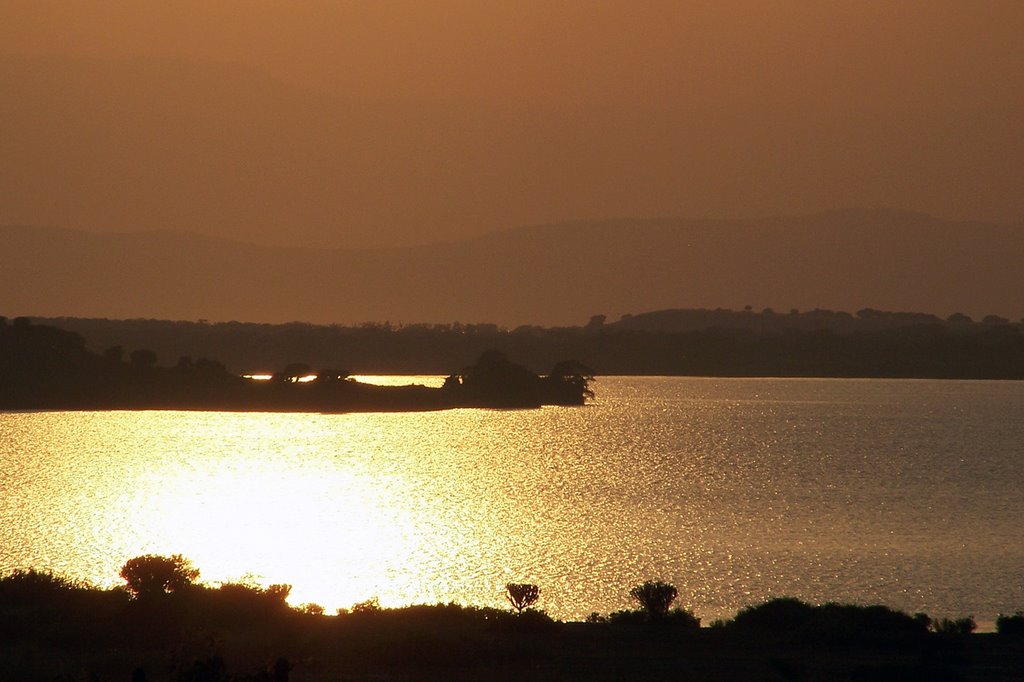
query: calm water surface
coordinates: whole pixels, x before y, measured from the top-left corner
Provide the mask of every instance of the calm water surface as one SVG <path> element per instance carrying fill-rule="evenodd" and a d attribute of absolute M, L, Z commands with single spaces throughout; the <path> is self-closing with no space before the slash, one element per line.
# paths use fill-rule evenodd
<path fill-rule="evenodd" d="M 291 583 L 293 603 L 316 602 L 331 610 L 374 597 L 384 606 L 437 601 L 500 606 L 506 581 L 540 584 L 542 608 L 564 620 L 629 607 L 628 587 L 656 577 L 679 586 L 681 602 L 709 622 L 772 596 L 877 603 L 938 616 L 974 615 L 982 625 L 1024 606 L 1024 383 L 862 380 L 606 378 L 597 381 L 598 400 L 584 408 L 550 408 L 526 411 L 457 410 L 431 413 L 319 415 L 180 412 L 73 412 L 0 414 L 0 571 L 37 566 L 112 586 L 125 559 L 144 553 L 181 553 L 192 559 L 207 582 L 238 579 Z"/>

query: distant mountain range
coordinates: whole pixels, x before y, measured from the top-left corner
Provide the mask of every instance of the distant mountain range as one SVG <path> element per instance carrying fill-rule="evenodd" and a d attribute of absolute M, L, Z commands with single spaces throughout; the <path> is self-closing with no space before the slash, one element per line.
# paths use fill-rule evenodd
<path fill-rule="evenodd" d="M 492 322 L 502 325 L 582 325 L 594 314 L 606 314 L 610 323 L 624 314 L 671 308 L 773 308 L 778 312 L 819 308 L 854 312 L 863 308 L 927 312 L 944 317 L 958 311 L 978 319 L 991 313 L 1017 321 L 1024 315 L 1020 270 L 1024 259 L 1024 225 L 949 222 L 899 210 L 843 210 L 796 217 L 730 221 L 673 219 L 576 222 L 511 229 L 464 241 L 394 249 L 348 250 L 267 247 L 190 234 L 166 232 L 100 233 L 46 227 L 0 226 L 0 315 L 17 315 L 272 322 L 357 323 L 365 321 L 416 322 Z"/>

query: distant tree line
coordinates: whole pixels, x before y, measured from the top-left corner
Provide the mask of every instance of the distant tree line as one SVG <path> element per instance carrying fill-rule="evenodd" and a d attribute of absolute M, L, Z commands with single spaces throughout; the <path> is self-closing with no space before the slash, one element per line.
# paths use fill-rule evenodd
<path fill-rule="evenodd" d="M 34 324 L 27 318 L 15 318 L 12 322 L 0 316 L 0 409 L 44 409 L 85 408 L 96 409 L 137 406 L 153 407 L 191 402 L 197 404 L 218 400 L 228 392 L 240 388 L 244 380 L 230 372 L 219 362 L 203 358 L 180 357 L 170 366 L 157 366 L 157 353 L 147 348 L 136 348 L 126 355 L 122 346 L 113 346 L 100 353 L 91 352 L 80 334 L 48 325 Z"/>
<path fill-rule="evenodd" d="M 190 356 L 216 357 L 235 372 L 271 371 L 298 358 L 316 367 L 344 367 L 353 373 L 448 374 L 452 367 L 466 366 L 489 349 L 498 350 L 537 373 L 566 358 L 576 358 L 598 374 L 610 375 L 795 376 L 963 378 L 1024 378 L 1024 337 L 1021 324 L 991 314 L 978 322 L 958 312 L 943 319 L 930 314 L 861 310 L 854 314 L 827 310 L 787 311 L 670 310 L 627 316 L 613 323 L 597 314 L 582 326 L 543 328 L 529 325 L 507 330 L 492 324 L 411 324 L 369 323 L 357 326 L 327 326 L 296 323 L 277 325 L 234 322 L 221 323 L 57 318 L 46 322 L 81 333 L 96 351 L 115 346 L 151 348 L 162 357 Z"/>

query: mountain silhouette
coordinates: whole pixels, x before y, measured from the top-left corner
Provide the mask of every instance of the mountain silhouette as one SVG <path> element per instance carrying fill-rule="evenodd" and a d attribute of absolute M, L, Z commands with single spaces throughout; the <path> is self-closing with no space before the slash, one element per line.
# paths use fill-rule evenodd
<path fill-rule="evenodd" d="M 358 250 L 271 247 L 174 232 L 98 233 L 45 227 L 0 227 L 2 310 L 7 315 L 230 320 L 269 322 L 357 323 L 366 321 L 417 322 L 494 322 L 501 325 L 579 325 L 595 314 L 606 314 L 610 323 L 623 314 L 670 308 L 774 308 L 779 312 L 817 308 L 853 311 L 865 308 L 927 312 L 943 316 L 959 311 L 979 319 L 989 313 L 1020 320 L 1019 265 L 1024 259 L 1024 226 L 948 222 L 905 211 L 856 209 L 794 217 L 728 221 L 672 219 L 577 222 L 503 230 L 474 239 L 403 248 Z"/>

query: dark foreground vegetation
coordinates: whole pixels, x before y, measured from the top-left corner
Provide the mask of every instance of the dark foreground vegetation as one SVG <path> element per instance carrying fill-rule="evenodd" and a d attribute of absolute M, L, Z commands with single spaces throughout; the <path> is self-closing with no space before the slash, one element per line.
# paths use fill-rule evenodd
<path fill-rule="evenodd" d="M 273 370 L 299 357 L 317 367 L 345 367 L 356 373 L 445 374 L 472 361 L 488 349 L 497 349 L 539 373 L 563 358 L 576 358 L 602 375 L 901 377 L 970 379 L 1024 379 L 1024 324 L 992 315 L 976 321 L 960 313 L 943 318 L 928 314 L 892 312 L 864 309 L 854 313 L 826 310 L 778 312 L 718 310 L 666 310 L 628 316 L 614 322 L 596 314 L 584 326 L 549 328 L 525 326 L 507 330 L 492 324 L 368 324 L 352 327 L 300 324 L 269 325 L 234 322 L 222 323 L 58 318 L 46 322 L 83 334 L 97 353 L 111 347 L 149 348 L 168 360 L 182 355 L 216 357 L 237 373 Z"/>
<path fill-rule="evenodd" d="M 0 578 L 0 680 L 162 680 L 218 682 L 306 680 L 648 679 L 737 680 L 1018 680 L 1024 663 L 1024 615 L 1000 617 L 998 633 L 974 634 L 972 619 L 934 622 L 923 614 L 910 615 L 881 606 L 811 605 L 792 599 L 777 599 L 741 610 L 733 619 L 701 628 L 699 619 L 684 609 L 671 607 L 677 593 L 673 585 L 651 580 L 629 591 L 638 608 L 589 617 L 585 622 L 557 622 L 535 607 L 542 596 L 537 585 L 508 584 L 509 610 L 447 604 L 382 609 L 374 599 L 327 616 L 315 603 L 291 608 L 286 602 L 290 586 L 228 583 L 210 587 L 195 583 L 199 573 L 182 557 L 143 556 L 128 561 L 122 570 L 123 587 L 99 589 L 41 571 L 15 571 Z"/>
<path fill-rule="evenodd" d="M 332 368 L 315 370 L 303 363 L 291 363 L 264 382 L 231 373 L 222 363 L 204 358 L 181 357 L 172 366 L 159 366 L 154 351 L 139 348 L 126 355 L 122 347 L 111 347 L 101 353 L 90 352 L 80 334 L 18 318 L 11 322 L 0 316 L 0 409 L 182 409 L 344 412 L 362 410 L 428 410 L 461 407 L 529 408 L 544 405 L 582 405 L 591 394 L 588 386 L 593 374 L 589 369 L 573 361 L 557 362 L 547 376 L 540 377 L 494 350 L 483 353 L 476 362 L 449 376 L 441 388 L 418 386 L 388 387 L 370 385 L 351 380 L 347 371 Z"/>

